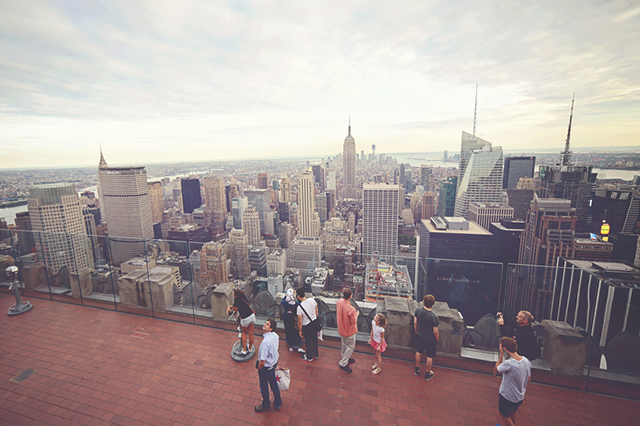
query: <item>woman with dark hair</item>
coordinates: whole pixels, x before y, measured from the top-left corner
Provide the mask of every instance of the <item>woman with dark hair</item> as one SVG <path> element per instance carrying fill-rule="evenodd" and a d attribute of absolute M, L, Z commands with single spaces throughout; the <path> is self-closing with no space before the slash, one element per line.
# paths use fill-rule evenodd
<path fill-rule="evenodd" d="M 248 350 L 249 350 L 253 347 L 254 337 L 255 311 L 254 313 L 245 294 L 242 290 L 236 289 L 234 292 L 234 304 L 228 307 L 227 313 L 231 315 L 231 312 L 238 312 L 240 319 L 240 323 L 242 330 L 242 355 L 246 355 Z M 247 336 L 248 338 L 248 347 L 247 344 Z"/>
<path fill-rule="evenodd" d="M 302 342 L 296 325 L 297 319 L 297 307 L 298 305 L 294 290 L 290 288 L 286 292 L 286 297 L 282 300 L 281 304 L 284 310 L 284 320 L 286 339 L 290 351 L 292 352 L 296 350 L 301 353 L 305 351 L 301 348 Z"/>

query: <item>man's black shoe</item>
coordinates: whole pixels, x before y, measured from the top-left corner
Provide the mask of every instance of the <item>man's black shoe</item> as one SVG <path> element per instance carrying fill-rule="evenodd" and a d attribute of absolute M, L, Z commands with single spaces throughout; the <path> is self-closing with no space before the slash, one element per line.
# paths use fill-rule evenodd
<path fill-rule="evenodd" d="M 348 364 L 352 364 L 356 362 L 357 361 L 353 358 L 351 358 L 348 360 Z"/>
<path fill-rule="evenodd" d="M 340 368 L 344 371 L 348 373 L 352 373 L 353 370 L 347 365 L 345 366 L 340 366 Z"/>
<path fill-rule="evenodd" d="M 260 405 L 255 406 L 254 410 L 259 413 L 262 412 L 269 411 L 271 407 L 265 408 L 262 404 Z"/>
<path fill-rule="evenodd" d="M 275 406 L 275 409 L 278 411 L 280 411 L 282 407 L 280 406 Z"/>

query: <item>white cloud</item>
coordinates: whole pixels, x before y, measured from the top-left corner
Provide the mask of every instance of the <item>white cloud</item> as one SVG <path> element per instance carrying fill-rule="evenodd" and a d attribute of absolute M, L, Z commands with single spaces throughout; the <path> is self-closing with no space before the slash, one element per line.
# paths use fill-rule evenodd
<path fill-rule="evenodd" d="M 629 2 L 577 2 L 425 1 L 389 2 L 369 0 L 352 2 L 216 1 L 157 2 L 153 1 L 78 2 L 55 5 L 48 2 L 3 2 L 0 7 L 0 149 L 12 151 L 13 164 L 0 159 L 0 167 L 62 165 L 67 157 L 58 153 L 75 150 L 74 163 L 95 163 L 97 140 L 113 150 L 114 163 L 233 157 L 268 155 L 337 154 L 345 134 L 347 114 L 352 113 L 357 149 L 376 143 L 378 152 L 456 150 L 461 132 L 472 128 L 474 85 L 479 84 L 478 134 L 509 149 L 528 144 L 562 148 L 572 93 L 576 91 L 575 144 L 586 146 L 606 145 L 611 139 L 638 146 L 639 87 L 637 75 L 640 10 Z M 30 155 L 36 148 L 45 156 Z"/>

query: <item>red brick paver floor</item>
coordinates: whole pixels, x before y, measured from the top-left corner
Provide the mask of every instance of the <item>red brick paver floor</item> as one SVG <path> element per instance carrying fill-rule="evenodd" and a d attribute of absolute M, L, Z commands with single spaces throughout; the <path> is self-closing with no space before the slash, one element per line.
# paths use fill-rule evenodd
<path fill-rule="evenodd" d="M 238 337 L 232 332 L 42 300 L 32 300 L 35 306 L 31 312 L 11 318 L 5 314 L 14 299 L 6 294 L 0 301 L 0 425 L 151 425 L 156 426 L 217 424 L 226 426 L 247 425 L 377 425 L 381 424 L 482 425 L 494 425 L 499 422 L 497 407 L 499 379 L 486 375 L 436 367 L 434 380 L 425 383 L 422 375 L 415 377 L 411 362 L 384 359 L 383 373 L 375 377 L 369 372 L 374 356 L 357 353 L 353 374 L 346 374 L 338 369 L 339 350 L 320 347 L 320 360 L 306 362 L 287 350 L 282 341 L 280 364 L 292 370 L 292 389 L 283 392 L 283 409 L 279 412 L 256 414 L 252 408 L 261 401 L 254 362 L 236 363 L 229 356 L 231 345 Z M 639 402 L 531 383 L 519 415 L 519 425 L 634 425 L 640 417 Z M 37 370 L 35 374 L 20 383 L 9 380 L 27 369 Z"/>

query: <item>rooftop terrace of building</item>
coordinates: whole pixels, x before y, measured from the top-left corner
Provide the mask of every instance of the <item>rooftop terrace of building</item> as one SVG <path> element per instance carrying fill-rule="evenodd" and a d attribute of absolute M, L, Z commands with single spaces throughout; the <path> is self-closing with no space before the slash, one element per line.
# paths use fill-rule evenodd
<path fill-rule="evenodd" d="M 0 425 L 205 425 L 209 424 L 244 425 L 255 424 L 274 425 L 421 424 L 470 426 L 497 423 L 498 377 L 435 365 L 435 378 L 429 382 L 412 374 L 412 361 L 384 357 L 383 374 L 372 376 L 369 367 L 374 358 L 365 346 L 359 346 L 355 355 L 354 374 L 346 374 L 338 369 L 339 349 L 320 347 L 320 359 L 310 363 L 287 351 L 285 343 L 281 341 L 279 366 L 291 368 L 291 388 L 283 393 L 282 411 L 258 414 L 252 409 L 260 400 L 257 375 L 252 362 L 236 363 L 229 356 L 231 345 L 237 340 L 236 333 L 222 328 L 203 327 L 44 300 L 34 300 L 34 309 L 20 316 L 0 316 L 2 339 L 0 375 Z M 634 401 L 536 383 L 535 371 L 518 418 L 522 424 L 549 425 L 611 425 L 630 424 L 640 416 L 640 406 Z M 6 310 L 14 300 L 6 294 L 0 301 L 0 309 Z M 27 369 L 34 374 L 25 378 Z M 262 341 L 258 335 L 256 345 Z"/>

